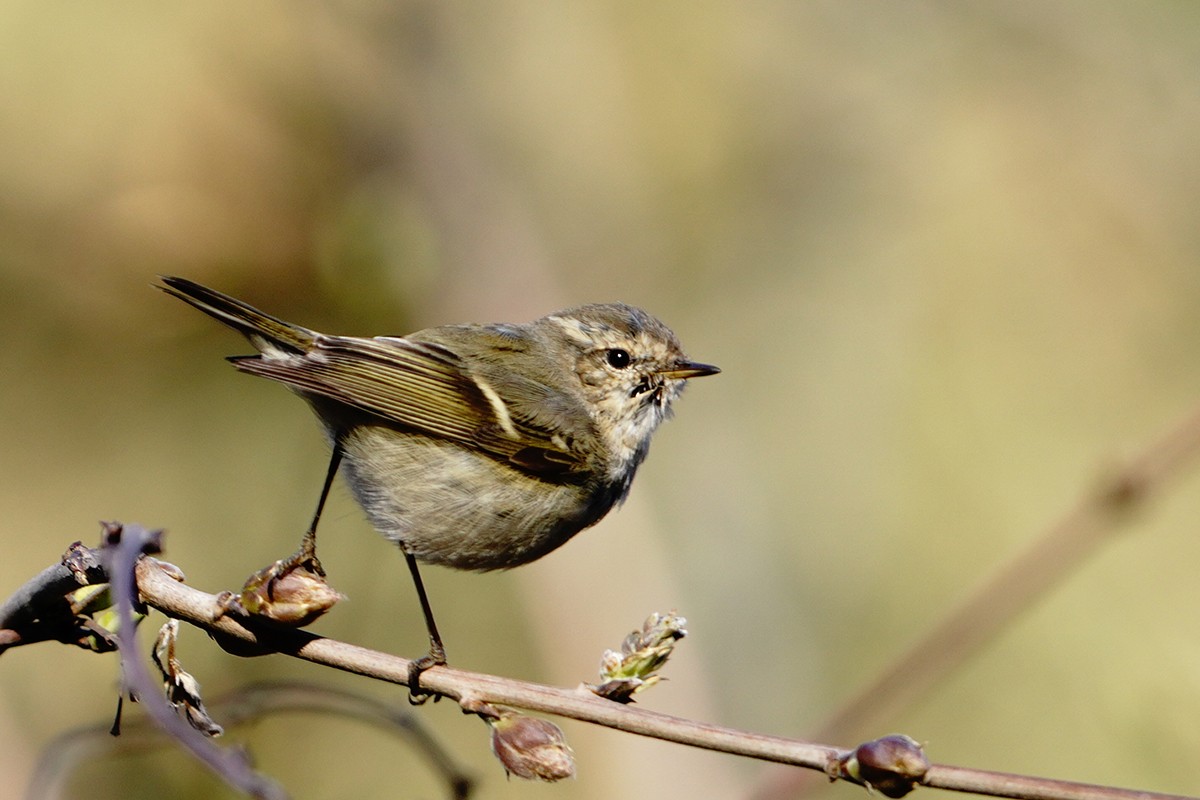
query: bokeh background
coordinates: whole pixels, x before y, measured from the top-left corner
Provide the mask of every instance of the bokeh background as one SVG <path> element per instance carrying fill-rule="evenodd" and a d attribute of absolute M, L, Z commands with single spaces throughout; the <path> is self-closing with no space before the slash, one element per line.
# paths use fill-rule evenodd
<path fill-rule="evenodd" d="M 111 518 L 168 528 L 167 556 L 208 591 L 236 586 L 252 570 L 291 551 L 309 516 L 325 469 L 325 447 L 305 405 L 277 386 L 234 373 L 220 357 L 248 351 L 234 334 L 150 288 L 156 274 L 185 274 L 314 328 L 357 334 L 398 333 L 448 321 L 522 321 L 576 302 L 626 299 L 667 320 L 694 356 L 726 371 L 691 388 L 662 432 L 625 508 L 545 560 L 512 573 L 480 576 L 430 569 L 426 579 L 455 665 L 567 686 L 593 678 L 599 655 L 654 610 L 679 609 L 692 633 L 644 706 L 770 733 L 804 736 L 1115 464 L 1200 404 L 1200 6 L 1177 2 L 522 2 L 162 3 L 50 4 L 9 0 L 0 16 L 0 499 L 3 595 Z M 1174 792 L 1200 787 L 1199 475 L 1185 474 L 1153 508 L 931 694 L 861 738 L 900 730 L 922 740 L 936 761 Z M 417 711 L 475 776 L 483 797 L 745 796 L 773 774 L 768 766 L 564 722 L 580 763 L 578 779 L 552 788 L 505 781 L 480 723 L 442 702 Z M 292 713 L 229 732 L 298 798 L 440 797 L 431 773 L 402 741 L 353 722 Z M 0 662 L 0 768 L 7 794 L 23 791 L 41 750 L 76 725 L 107 724 L 115 704 L 116 659 L 47 644 L 8 652 Z M 423 628 L 403 564 L 339 487 L 323 521 L 323 559 L 347 600 L 316 631 L 409 656 L 424 652 Z M 66 796 L 231 797 L 188 758 L 170 750 L 90 759 L 59 777 Z M 185 629 L 181 656 L 211 696 L 263 678 L 301 678 L 404 704 L 404 692 L 278 658 L 240 661 Z M 860 788 L 835 784 L 823 796 L 860 797 Z"/>

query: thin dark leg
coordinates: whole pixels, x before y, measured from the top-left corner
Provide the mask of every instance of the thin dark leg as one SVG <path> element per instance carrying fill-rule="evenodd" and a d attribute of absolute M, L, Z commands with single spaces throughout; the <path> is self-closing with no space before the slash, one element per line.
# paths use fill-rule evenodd
<path fill-rule="evenodd" d="M 276 564 L 272 581 L 298 567 L 304 566 L 323 578 L 326 574 L 316 554 L 316 530 L 328 495 L 342 459 L 343 453 L 340 443 L 335 440 L 327 473 L 315 512 L 311 522 L 303 537 L 300 549 L 290 557 Z"/>
<path fill-rule="evenodd" d="M 430 639 L 430 650 L 427 655 L 411 662 L 409 668 L 409 676 L 410 702 L 417 704 L 423 703 L 429 695 L 419 689 L 419 680 L 420 674 L 431 667 L 446 664 L 446 654 L 419 571 L 415 557 L 406 551 L 404 554 L 416 589 Z"/>
<path fill-rule="evenodd" d="M 301 552 L 306 557 L 312 560 L 316 572 L 323 576 L 324 572 L 316 556 L 316 547 L 315 540 L 317 527 L 326 501 L 341 462 L 343 454 L 341 443 L 335 440 L 327 473 L 313 518 L 302 540 Z"/>

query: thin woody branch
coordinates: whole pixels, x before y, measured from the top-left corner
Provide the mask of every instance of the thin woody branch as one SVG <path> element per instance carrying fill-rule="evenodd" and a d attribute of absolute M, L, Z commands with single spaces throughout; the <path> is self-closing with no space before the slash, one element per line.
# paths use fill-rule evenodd
<path fill-rule="evenodd" d="M 118 637 L 124 687 L 138 699 L 149 716 L 195 757 L 234 786 L 253 797 L 263 800 L 284 800 L 287 796 L 280 786 L 251 768 L 245 752 L 217 746 L 185 721 L 167 701 L 140 656 L 133 617 L 134 607 L 139 605 L 140 582 L 135 576 L 135 563 L 139 575 L 143 573 L 142 566 L 148 565 L 155 574 L 167 580 L 178 581 L 178 574 L 170 576 L 159 563 L 142 557 L 144 553 L 158 553 L 161 531 L 148 531 L 133 524 L 122 529 L 109 527 L 105 554 L 119 621 Z"/>
<path fill-rule="evenodd" d="M 1061 582 L 1114 535 L 1136 510 L 1142 508 L 1200 455 L 1200 408 L 1093 487 L 1024 551 L 1013 558 L 958 605 L 818 730 L 817 736 L 832 738 L 851 736 L 880 719 L 892 716 L 945 678 L 954 669 Z"/>
<path fill-rule="evenodd" d="M 107 581 L 107 572 L 96 556 L 96 552 L 77 541 L 70 546 L 60 562 L 44 569 L 14 592 L 0 607 L 0 654 L 9 647 L 49 640 L 80 644 L 89 638 L 92 632 L 81 628 L 77 610 L 68 598 L 69 593 L 85 585 L 101 583 Z"/>
<path fill-rule="evenodd" d="M 552 714 L 680 744 L 816 770 L 835 777 L 850 777 L 840 767 L 851 753 L 835 747 L 793 739 L 754 733 L 668 715 L 603 699 L 583 689 L 567 690 L 440 666 L 421 674 L 421 688 L 453 699 L 465 707 L 492 704 Z M 408 686 L 409 660 L 297 630 L 246 626 L 241 620 L 227 615 L 213 622 L 217 597 L 184 585 L 163 572 L 156 562 L 144 559 L 136 567 L 137 584 L 142 600 L 149 606 L 211 632 L 226 649 L 241 655 L 283 654 L 368 677 Z M 930 787 L 1027 800 L 1194 800 L 1185 796 L 1147 792 L 933 764 L 917 782 Z"/>
<path fill-rule="evenodd" d="M 289 681 L 269 681 L 245 685 L 207 700 L 213 716 L 231 729 L 257 722 L 274 715 L 302 712 L 337 717 L 373 727 L 387 734 L 400 737 L 416 750 L 433 773 L 446 786 L 446 796 L 452 800 L 465 800 L 471 793 L 473 781 L 451 752 L 431 733 L 421 715 L 414 713 L 404 700 L 392 701 L 316 683 Z M 54 800 L 64 796 L 66 777 L 84 762 L 146 752 L 171 746 L 172 742 L 162 736 L 162 730 L 145 716 L 123 720 L 119 737 L 112 737 L 107 723 L 74 728 L 61 734 L 43 748 L 25 794 L 26 800 Z"/>
<path fill-rule="evenodd" d="M 1138 510 L 1143 509 L 1200 457 L 1200 409 L 1196 409 L 1115 469 L 1111 469 L 1062 516 L 1033 541 L 1027 549 L 1012 558 L 960 602 L 813 733 L 820 740 L 854 739 L 884 719 L 893 717 L 937 685 L 1055 587 L 1116 535 Z M 814 786 L 809 776 L 778 770 L 750 795 L 757 800 L 792 796 Z"/>
<path fill-rule="evenodd" d="M 808 742 L 745 732 L 657 713 L 600 698 L 588 691 L 557 688 L 440 666 L 421 674 L 421 688 L 463 703 L 483 702 L 554 714 L 668 741 L 824 771 L 842 751 Z M 172 580 L 151 561 L 142 561 L 137 570 L 139 591 L 146 605 L 211 632 L 226 650 L 245 656 L 279 653 L 368 677 L 407 686 L 410 660 L 319 636 L 302 630 L 247 627 L 240 618 L 225 616 L 215 622 L 212 618 L 217 597 Z"/>

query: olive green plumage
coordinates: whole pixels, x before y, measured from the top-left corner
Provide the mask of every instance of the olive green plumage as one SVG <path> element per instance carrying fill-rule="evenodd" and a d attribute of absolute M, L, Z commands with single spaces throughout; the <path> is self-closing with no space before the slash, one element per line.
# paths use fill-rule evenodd
<path fill-rule="evenodd" d="M 167 277 L 161 288 L 245 335 L 260 353 L 230 359 L 239 370 L 281 382 L 309 401 L 342 458 L 345 477 L 375 528 L 417 559 L 463 569 L 486 570 L 516 566 L 541 557 L 597 521 L 625 497 L 652 434 L 689 378 L 717 373 L 717 368 L 688 361 L 672 331 L 642 310 L 622 304 L 587 305 L 561 311 L 526 324 L 447 325 L 403 336 L 366 338 L 324 335 L 269 316 L 238 300 L 182 278 Z"/>

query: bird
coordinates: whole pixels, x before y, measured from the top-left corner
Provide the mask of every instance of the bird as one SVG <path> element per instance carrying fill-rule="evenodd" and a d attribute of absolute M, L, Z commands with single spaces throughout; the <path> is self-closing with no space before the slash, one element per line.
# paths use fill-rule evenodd
<path fill-rule="evenodd" d="M 313 518 L 290 565 L 306 561 L 324 574 L 316 555 L 315 534 L 327 496 L 339 470 L 374 528 L 401 549 L 411 574 L 431 641 L 428 654 L 410 663 L 410 698 L 416 696 L 420 673 L 447 660 L 418 567 L 418 562 L 476 572 L 517 567 L 542 557 L 597 522 L 626 497 L 654 433 L 689 380 L 719 373 L 719 368 L 687 359 L 675 334 L 665 324 L 639 308 L 622 303 L 587 304 L 555 312 L 528 323 L 456 324 L 433 327 L 402 336 L 331 336 L 271 316 L 238 299 L 182 277 L 162 276 L 159 288 L 244 335 L 258 353 L 228 357 L 237 370 L 280 382 L 307 401 L 324 428 L 332 454 Z"/>

